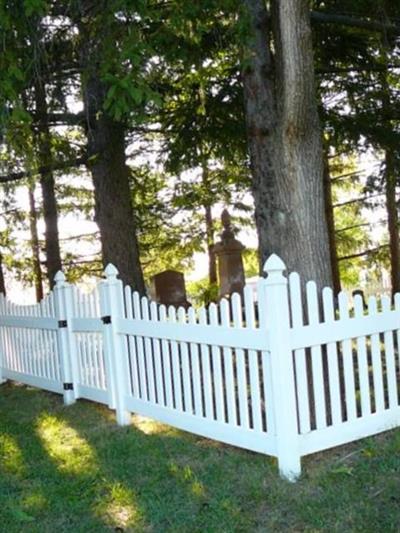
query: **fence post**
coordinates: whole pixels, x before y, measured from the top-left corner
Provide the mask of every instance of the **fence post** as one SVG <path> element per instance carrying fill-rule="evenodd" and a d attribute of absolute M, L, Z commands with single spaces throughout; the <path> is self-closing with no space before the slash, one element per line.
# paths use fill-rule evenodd
<path fill-rule="evenodd" d="M 117 326 L 117 320 L 124 317 L 124 302 L 123 285 L 121 280 L 117 279 L 118 271 L 112 264 L 109 264 L 104 271 L 106 278 L 101 284 L 101 290 L 100 307 L 103 324 L 103 339 L 105 363 L 110 372 L 107 378 L 107 382 L 110 389 L 110 403 L 116 408 L 116 417 L 118 425 L 128 425 L 132 419 L 130 413 L 125 406 L 125 396 L 128 389 L 129 372 L 127 346 L 124 336 L 118 333 Z"/>
<path fill-rule="evenodd" d="M 54 278 L 55 282 L 54 292 L 56 305 L 56 310 L 58 322 L 58 333 L 60 356 L 60 361 L 63 379 L 64 401 L 65 405 L 71 405 L 76 401 L 77 395 L 77 381 L 76 350 L 74 336 L 71 327 L 71 320 L 73 316 L 72 286 L 65 281 L 65 275 L 60 270 Z"/>
<path fill-rule="evenodd" d="M 266 318 L 269 337 L 272 375 L 272 386 L 273 406 L 275 418 L 277 453 L 280 474 L 290 481 L 294 481 L 301 473 L 301 458 L 299 450 L 299 443 L 294 369 L 292 351 L 290 347 L 290 323 L 288 289 L 288 279 L 282 274 L 286 268 L 285 264 L 277 255 L 273 254 L 269 257 L 264 266 L 264 271 L 268 274 L 265 282 L 266 290 Z"/>

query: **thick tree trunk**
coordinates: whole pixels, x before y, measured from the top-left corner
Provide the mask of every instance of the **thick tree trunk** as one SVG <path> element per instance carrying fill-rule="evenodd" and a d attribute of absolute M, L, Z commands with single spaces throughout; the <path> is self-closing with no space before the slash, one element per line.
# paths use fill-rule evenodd
<path fill-rule="evenodd" d="M 385 155 L 385 162 L 386 166 L 385 173 L 385 183 L 386 205 L 388 220 L 389 243 L 391 267 L 391 277 L 392 293 L 394 294 L 400 291 L 400 250 L 399 227 L 399 218 L 396 197 L 396 182 L 395 163 L 393 153 L 391 149 L 387 149 Z"/>
<path fill-rule="evenodd" d="M 94 185 L 96 222 L 99 226 L 101 238 L 103 266 L 112 263 L 118 269 L 120 279 L 141 293 L 146 293 L 139 258 L 139 253 L 132 207 L 131 194 L 129 183 L 129 171 L 125 163 L 124 131 L 122 125 L 116 123 L 102 115 L 100 119 L 93 119 L 90 123 L 88 131 L 88 153 L 93 162 L 89 167 L 92 175 Z M 96 83 L 88 83 L 85 90 L 85 103 L 90 110 L 88 116 L 92 116 L 93 109 L 92 90 Z"/>
<path fill-rule="evenodd" d="M 243 79 L 247 128 L 253 179 L 253 191 L 256 210 L 255 214 L 260 246 L 260 258 L 263 263 L 270 253 L 276 253 L 283 258 L 289 271 L 298 271 L 304 281 L 315 280 L 319 286 L 332 285 L 329 244 L 324 204 L 322 142 L 314 84 L 314 73 L 308 1 L 304 0 L 282 0 L 273 3 L 272 13 L 275 57 L 273 62 L 270 46 L 271 32 L 264 0 L 243 0 L 249 12 L 252 35 L 244 60 Z"/>
<path fill-rule="evenodd" d="M 37 78 L 35 81 L 35 94 L 36 114 L 38 118 L 38 124 L 36 130 L 38 146 L 38 151 L 40 167 L 47 170 L 40 173 L 40 183 L 43 201 L 43 211 L 45 226 L 45 246 L 47 275 L 51 289 L 55 286 L 54 278 L 57 272 L 62 269 L 62 265 L 59 240 L 58 221 L 58 212 L 55 191 L 55 183 L 52 168 L 51 137 L 47 118 L 47 108 L 45 88 L 41 79 Z"/>
<path fill-rule="evenodd" d="M 31 245 L 33 261 L 33 265 L 35 289 L 37 302 L 40 302 L 43 298 L 44 294 L 43 289 L 43 279 L 40 260 L 40 249 L 37 224 L 37 214 L 34 193 L 34 186 L 29 186 L 28 190 L 30 211 L 29 216 L 31 239 Z"/>
<path fill-rule="evenodd" d="M 339 265 L 338 259 L 336 238 L 334 214 L 332 195 L 332 186 L 328 161 L 327 157 L 324 157 L 324 187 L 325 209 L 329 241 L 330 260 L 332 271 L 332 278 L 334 294 L 337 295 L 341 290 L 341 285 Z"/>
<path fill-rule="evenodd" d="M 94 185 L 96 223 L 97 221 L 101 235 L 102 256 L 104 267 L 111 262 L 118 269 L 120 279 L 141 293 L 145 293 L 145 288 L 139 258 L 139 252 L 129 182 L 129 170 L 126 164 L 124 129 L 123 123 L 113 120 L 104 109 L 107 88 L 101 78 L 99 69 L 101 49 L 101 32 L 93 31 L 91 16 L 95 17 L 101 3 L 96 8 L 91 0 L 83 0 L 81 4 L 83 15 L 78 24 L 80 35 L 80 58 L 82 69 L 82 83 L 88 145 L 88 159 Z"/>

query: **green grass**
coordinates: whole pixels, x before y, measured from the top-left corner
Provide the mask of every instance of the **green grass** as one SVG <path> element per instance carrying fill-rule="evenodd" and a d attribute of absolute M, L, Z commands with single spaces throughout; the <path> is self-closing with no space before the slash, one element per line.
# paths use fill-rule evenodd
<path fill-rule="evenodd" d="M 307 458 L 303 462 L 304 475 L 295 485 L 279 479 L 274 459 L 206 440 L 135 416 L 131 427 L 117 428 L 112 412 L 104 407 L 82 400 L 70 407 L 64 407 L 60 396 L 6 383 L 0 387 L 0 532 L 22 532 L 37 533 L 130 531 L 137 532 L 199 532 L 340 531 L 381 532 L 400 531 L 400 430 L 392 432 Z"/>

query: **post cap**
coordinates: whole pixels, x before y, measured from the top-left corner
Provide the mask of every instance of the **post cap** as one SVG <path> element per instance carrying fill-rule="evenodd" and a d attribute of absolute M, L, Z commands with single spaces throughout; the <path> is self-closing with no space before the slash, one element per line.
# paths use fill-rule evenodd
<path fill-rule="evenodd" d="M 272 253 L 266 261 L 263 268 L 264 272 L 267 273 L 283 272 L 286 268 L 286 266 L 282 259 L 277 255 Z"/>
<path fill-rule="evenodd" d="M 66 279 L 65 274 L 60 270 L 59 270 L 54 277 L 54 281 L 55 281 L 57 285 L 62 285 L 65 283 Z"/>
<path fill-rule="evenodd" d="M 118 271 L 116 267 L 113 264 L 109 263 L 106 267 L 104 271 L 106 278 L 111 279 L 116 279 L 117 275 L 118 275 Z"/>

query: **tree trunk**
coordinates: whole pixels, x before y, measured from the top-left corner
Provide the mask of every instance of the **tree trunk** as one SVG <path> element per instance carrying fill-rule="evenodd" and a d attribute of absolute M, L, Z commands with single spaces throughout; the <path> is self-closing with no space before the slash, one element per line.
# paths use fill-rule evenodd
<path fill-rule="evenodd" d="M 215 243 L 214 240 L 214 236 L 215 232 L 214 227 L 214 223 L 212 215 L 212 209 L 209 201 L 204 204 L 205 215 L 206 237 L 207 241 L 208 263 L 208 267 L 209 281 L 210 285 L 217 284 L 217 274 L 216 259 L 215 254 L 213 248 Z M 205 189 L 208 190 L 209 185 L 208 172 L 208 168 L 207 163 L 203 163 L 202 168 L 202 182 Z"/>
<path fill-rule="evenodd" d="M 397 180 L 396 169 L 395 149 L 390 142 L 383 143 L 385 151 L 385 173 L 384 177 L 385 183 L 385 190 L 386 208 L 388 220 L 389 243 L 391 272 L 391 279 L 392 295 L 400 291 L 400 250 L 398 209 L 396 199 L 396 188 Z M 379 74 L 380 81 L 382 88 L 382 107 L 384 112 L 390 116 L 391 104 L 391 98 L 390 85 L 388 79 L 388 72 L 387 70 Z M 385 51 L 385 42 L 383 45 L 383 51 Z M 384 59 L 386 63 L 386 55 Z"/>
<path fill-rule="evenodd" d="M 0 293 L 1 293 L 5 296 L 6 296 L 6 292 L 5 281 L 3 266 L 3 256 L 0 252 Z"/>
<path fill-rule="evenodd" d="M 249 12 L 252 37 L 245 53 L 243 75 L 246 120 L 253 179 L 252 187 L 255 201 L 255 215 L 260 247 L 260 257 L 262 264 L 270 253 L 275 253 L 282 257 L 289 271 L 298 271 L 304 281 L 315 280 L 320 287 L 332 285 L 328 235 L 324 205 L 322 142 L 314 83 L 314 71 L 308 2 L 304 0 L 281 0 L 272 3 L 271 17 L 273 24 L 270 28 L 264 0 L 243 0 Z M 273 32 L 275 56 L 273 62 L 270 44 Z"/>
<path fill-rule="evenodd" d="M 329 166 L 327 157 L 325 155 L 324 160 L 324 187 L 325 209 L 329 241 L 330 261 L 332 269 L 332 277 L 334 294 L 337 295 L 341 290 L 341 285 L 340 274 L 337 250 L 336 239 L 334 213 L 332 195 L 332 187 Z"/>
<path fill-rule="evenodd" d="M 104 267 L 111 262 L 118 269 L 120 279 L 141 293 L 146 293 L 139 257 L 139 250 L 134 219 L 129 181 L 129 170 L 126 164 L 125 145 L 125 129 L 122 122 L 118 122 L 108 115 L 104 108 L 107 88 L 100 75 L 101 51 L 102 31 L 94 32 L 91 23 L 101 5 L 96 7 L 91 0 L 83 0 L 81 4 L 83 16 L 78 23 L 80 35 L 80 60 L 82 68 L 82 83 L 84 107 L 86 122 L 88 158 L 94 186 L 96 221 L 99 227 L 101 236 L 102 256 Z"/>
<path fill-rule="evenodd" d="M 205 207 L 204 205 L 205 211 L 206 233 L 207 237 L 208 266 L 209 282 L 211 284 L 217 284 L 217 276 L 216 259 L 213 248 L 215 243 L 214 242 L 214 225 L 212 215 L 211 206 L 207 205 Z"/>
<path fill-rule="evenodd" d="M 62 269 L 61 255 L 60 250 L 58 224 L 58 212 L 55 191 L 55 183 L 52 168 L 51 138 L 48 124 L 48 120 L 45 87 L 42 79 L 36 78 L 34 90 L 35 94 L 36 114 L 38 118 L 37 126 L 35 131 L 37 136 L 39 161 L 40 167 L 46 170 L 40 174 L 40 183 L 43 201 L 43 211 L 45 226 L 45 244 L 47 275 L 51 289 L 55 286 L 54 278 L 57 272 Z"/>
<path fill-rule="evenodd" d="M 35 289 L 37 303 L 42 300 L 44 295 L 43 290 L 43 279 L 40 260 L 40 249 L 37 224 L 37 214 L 34 195 L 34 185 L 30 185 L 28 189 L 30 211 L 29 216 L 31 239 L 31 245 L 33 261 L 33 265 Z"/>
<path fill-rule="evenodd" d="M 392 295 L 400 291 L 400 250 L 399 227 L 399 220 L 397 203 L 396 198 L 396 177 L 394 156 L 391 149 L 387 149 L 385 155 L 385 163 L 386 167 L 385 172 L 385 185 L 386 207 L 388 218 L 389 243 L 391 267 L 391 277 Z"/>

